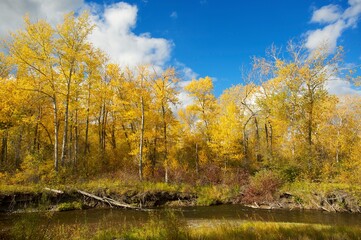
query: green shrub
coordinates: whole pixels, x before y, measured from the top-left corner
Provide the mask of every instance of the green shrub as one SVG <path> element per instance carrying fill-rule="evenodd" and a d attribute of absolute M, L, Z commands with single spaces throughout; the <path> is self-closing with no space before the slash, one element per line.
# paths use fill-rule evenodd
<path fill-rule="evenodd" d="M 75 202 L 70 202 L 62 203 L 57 206 L 57 210 L 60 211 L 78 210 L 81 210 L 83 208 L 83 204 L 80 202 L 79 202 L 73 201 Z"/>
<path fill-rule="evenodd" d="M 301 173 L 301 169 L 299 167 L 295 166 L 287 166 L 282 169 L 281 168 L 280 174 L 282 178 L 285 182 L 289 182 L 290 183 L 295 182 L 300 175 Z"/>

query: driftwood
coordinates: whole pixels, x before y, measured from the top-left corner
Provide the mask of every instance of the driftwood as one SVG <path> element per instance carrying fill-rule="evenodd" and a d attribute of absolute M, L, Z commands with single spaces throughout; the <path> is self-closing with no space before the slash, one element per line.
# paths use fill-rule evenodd
<path fill-rule="evenodd" d="M 47 187 L 43 188 L 48 191 L 53 192 L 57 194 L 63 194 L 64 192 L 60 190 L 52 189 Z"/>
<path fill-rule="evenodd" d="M 327 204 L 330 208 L 331 209 L 332 209 L 333 212 L 337 212 L 337 210 L 332 206 L 333 205 L 329 203 L 327 199 L 323 202 L 327 203 Z M 326 209 L 326 211 L 327 211 L 327 210 Z M 329 210 L 329 211 L 330 211 L 331 210 Z"/>
<path fill-rule="evenodd" d="M 92 198 L 101 202 L 108 204 L 112 207 L 118 207 L 130 209 L 136 210 L 140 210 L 144 211 L 145 209 L 133 206 L 128 204 L 122 203 L 111 198 L 105 197 L 100 197 L 90 193 L 84 191 L 78 190 L 77 191 L 77 192 L 87 197 Z"/>

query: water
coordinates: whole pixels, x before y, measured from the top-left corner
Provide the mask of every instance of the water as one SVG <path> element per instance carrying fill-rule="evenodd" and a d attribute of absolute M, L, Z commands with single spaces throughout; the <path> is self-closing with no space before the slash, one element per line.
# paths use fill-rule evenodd
<path fill-rule="evenodd" d="M 253 220 L 271 222 L 314 223 L 332 225 L 361 226 L 361 214 L 343 213 L 331 213 L 319 211 L 301 210 L 276 210 L 254 209 L 238 205 L 219 205 L 221 206 L 197 207 L 162 208 L 153 210 L 161 215 L 165 215 L 167 209 L 171 209 L 181 216 L 190 223 L 201 222 L 208 222 L 211 220 L 229 220 L 233 221 L 248 220 Z M 82 210 L 63 212 L 55 212 L 51 219 L 50 224 L 62 224 L 71 225 L 73 224 L 88 225 L 107 222 L 108 223 L 120 225 L 124 224 L 131 225 L 138 225 L 148 220 L 149 216 L 149 212 L 120 209 L 91 209 L 87 210 Z M 18 213 L 14 214 L 0 214 L 0 228 L 9 228 L 18 220 L 31 214 L 40 215 L 39 213 Z M 42 217 L 44 225 L 47 220 Z"/>

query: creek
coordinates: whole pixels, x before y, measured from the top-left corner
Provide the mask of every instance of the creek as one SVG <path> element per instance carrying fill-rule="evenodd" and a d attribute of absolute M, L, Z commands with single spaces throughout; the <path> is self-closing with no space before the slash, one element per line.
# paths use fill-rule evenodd
<path fill-rule="evenodd" d="M 165 217 L 168 210 L 174 211 L 178 215 L 186 220 L 189 224 L 193 225 L 199 223 L 212 223 L 212 221 L 237 221 L 250 220 L 270 222 L 282 222 L 305 223 L 311 223 L 342 226 L 361 226 L 361 214 L 349 213 L 331 213 L 322 211 L 310 210 L 287 210 L 273 209 L 271 210 L 250 208 L 239 205 L 218 205 L 220 206 L 194 207 L 186 207 L 156 208 L 149 212 L 145 211 L 130 210 L 124 209 L 106 209 L 102 208 L 85 210 L 80 210 L 60 212 L 54 212 L 50 220 L 44 217 L 44 213 L 0 213 L 0 228 L 5 229 L 9 229 L 18 221 L 29 216 L 39 215 L 39 224 L 88 225 L 97 224 L 105 222 L 108 224 L 113 224 L 117 226 L 125 224 L 128 226 L 136 226 L 145 222 L 152 216 L 150 212 L 157 212 L 161 217 Z"/>

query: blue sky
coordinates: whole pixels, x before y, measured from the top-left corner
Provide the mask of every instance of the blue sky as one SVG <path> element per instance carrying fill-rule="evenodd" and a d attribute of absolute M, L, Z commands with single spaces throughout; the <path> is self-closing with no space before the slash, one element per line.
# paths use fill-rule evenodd
<path fill-rule="evenodd" d="M 266 49 L 273 43 L 279 46 L 285 46 L 290 39 L 300 40 L 305 39 L 308 31 L 316 30 L 326 25 L 317 23 L 311 21 L 314 11 L 330 4 L 338 5 L 341 12 L 349 7 L 348 1 L 312 1 L 308 0 L 296 1 L 277 0 L 273 1 L 265 0 L 251 1 L 221 0 L 196 0 L 192 1 L 168 0 L 136 0 L 126 2 L 137 6 L 138 10 L 137 22 L 133 32 L 137 34 L 149 32 L 152 37 L 164 38 L 172 42 L 171 58 L 169 64 L 180 62 L 184 64 L 200 76 L 208 75 L 216 78 L 215 91 L 217 95 L 224 89 L 241 82 L 241 66 L 250 67 L 251 56 L 264 56 Z M 344 30 L 341 36 L 337 39 L 337 43 L 345 47 L 345 61 L 356 64 L 361 62 L 361 31 L 357 25 Z M 97 1 L 101 4 L 109 4 L 109 2 Z"/>
<path fill-rule="evenodd" d="M 345 50 L 345 62 L 349 66 L 361 64 L 361 32 L 360 28 L 361 0 L 258 0 L 252 1 L 238 0 L 126 0 L 122 1 L 90 0 L 0 0 L 0 37 L 6 37 L 10 32 L 22 27 L 23 17 L 27 13 L 33 21 L 45 19 L 54 26 L 62 21 L 64 14 L 73 11 L 77 13 L 87 10 L 91 12 L 91 21 L 98 26 L 89 38 L 91 42 L 109 55 L 111 61 L 124 66 L 135 66 L 141 64 L 152 64 L 160 71 L 168 66 L 175 66 L 184 77 L 183 87 L 192 78 L 210 76 L 214 78 L 215 93 L 218 97 L 224 89 L 241 82 L 241 67 L 249 68 L 253 56 L 264 56 L 267 48 L 274 44 L 279 47 L 285 47 L 290 39 L 298 41 L 304 40 L 309 51 L 313 50 L 325 40 L 329 41 L 329 52 L 334 51 L 336 45 L 343 45 Z M 355 92 L 348 81 L 338 78 L 328 84 L 331 92 L 338 94 Z M 187 99 L 183 92 L 181 98 Z"/>

